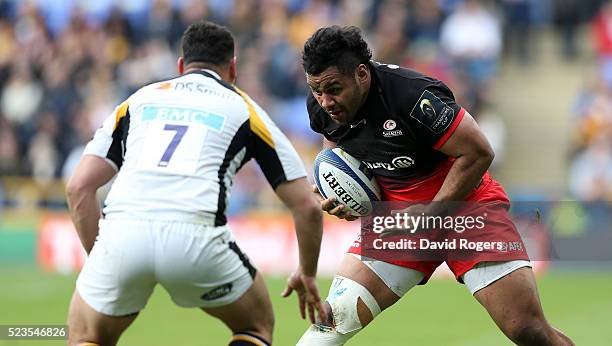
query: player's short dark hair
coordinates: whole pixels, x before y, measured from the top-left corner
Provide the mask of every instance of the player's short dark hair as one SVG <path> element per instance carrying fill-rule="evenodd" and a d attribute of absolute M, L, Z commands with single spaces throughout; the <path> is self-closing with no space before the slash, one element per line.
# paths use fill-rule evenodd
<path fill-rule="evenodd" d="M 185 64 L 196 62 L 201 62 L 216 65 L 223 65 L 229 63 L 234 55 L 234 38 L 230 31 L 225 27 L 205 20 L 201 20 L 188 26 L 183 35 L 182 40 L 182 53 Z"/>
<path fill-rule="evenodd" d="M 319 74 L 328 68 L 334 66 L 342 73 L 347 74 L 353 73 L 356 68 L 359 64 L 367 64 L 372 56 L 371 51 L 362 36 L 360 29 L 354 26 L 349 26 L 341 27 L 337 25 L 331 26 L 318 29 L 305 43 L 302 55 L 302 64 L 305 72 L 311 75 L 315 75 Z"/>

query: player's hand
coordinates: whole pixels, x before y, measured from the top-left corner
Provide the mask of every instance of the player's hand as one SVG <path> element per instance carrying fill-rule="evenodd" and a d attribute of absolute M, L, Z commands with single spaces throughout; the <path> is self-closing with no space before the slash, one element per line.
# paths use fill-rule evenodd
<path fill-rule="evenodd" d="M 302 273 L 299 270 L 291 274 L 291 275 L 287 281 L 287 286 L 282 293 L 283 298 L 290 296 L 293 291 L 297 291 L 300 313 L 302 319 L 306 319 L 306 310 L 308 311 L 308 315 L 311 323 L 317 323 L 317 319 L 315 319 L 315 310 L 318 312 L 318 321 L 327 321 L 327 314 L 320 297 L 318 288 L 315 277 L 306 275 Z"/>
<path fill-rule="evenodd" d="M 323 197 L 320 193 L 316 184 L 312 184 L 312 191 L 317 195 L 320 202 L 322 210 L 333 216 L 335 216 L 340 219 L 351 221 L 358 219 L 358 217 L 351 214 L 349 210 L 343 205 L 338 203 L 334 197 L 332 197 L 325 199 Z"/>
<path fill-rule="evenodd" d="M 393 210 L 389 213 L 394 217 L 398 214 L 404 215 L 405 214 L 416 217 L 419 216 L 423 216 L 425 217 L 431 215 L 431 212 L 428 205 L 424 204 L 415 204 L 403 209 L 397 210 Z M 386 229 L 380 234 L 381 238 L 413 234 L 419 231 L 425 230 L 418 224 L 409 224 L 407 228 L 390 228 Z"/>

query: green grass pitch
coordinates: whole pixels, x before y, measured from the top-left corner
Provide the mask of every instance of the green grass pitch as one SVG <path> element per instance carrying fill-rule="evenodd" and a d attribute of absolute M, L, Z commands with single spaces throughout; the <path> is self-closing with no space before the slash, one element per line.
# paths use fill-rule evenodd
<path fill-rule="evenodd" d="M 374 345 L 378 346 L 415 345 L 475 346 L 482 345 L 511 345 L 497 329 L 486 313 L 463 286 L 451 280 L 435 280 L 424 286 L 415 288 L 396 305 L 383 313 L 347 345 Z M 555 326 L 563 330 L 575 340 L 577 345 L 612 345 L 612 272 L 560 272 L 550 272 L 537 281 L 547 317 Z M 0 273 L 0 324 L 64 324 L 69 300 L 74 286 L 75 276 L 65 276 L 43 273 L 30 267 L 12 267 L 1 265 Z M 147 307 L 121 339 L 119 345 L 226 345 L 230 334 L 221 323 L 196 309 L 184 309 L 174 306 L 163 289 L 158 285 Z M 272 297 L 276 318 L 275 345 L 293 345 L 307 327 L 307 323 L 299 318 L 295 296 L 288 299 L 279 298 L 286 279 L 268 277 L 267 282 Z M 0 345 L 64 345 L 59 341 L 30 341 L 0 340 Z M 331 280 L 321 280 L 321 289 L 326 293 Z"/>

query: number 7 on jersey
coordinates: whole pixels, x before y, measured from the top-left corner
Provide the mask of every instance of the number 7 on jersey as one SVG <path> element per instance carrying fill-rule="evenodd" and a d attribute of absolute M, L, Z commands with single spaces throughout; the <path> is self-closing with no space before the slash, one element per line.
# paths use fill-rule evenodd
<path fill-rule="evenodd" d="M 180 125 L 166 124 L 163 130 L 170 131 L 176 131 L 176 132 L 162 156 L 160 161 L 158 163 L 158 167 L 167 167 L 171 158 L 175 151 L 177 147 L 183 138 L 188 128 L 188 125 Z"/>
<path fill-rule="evenodd" d="M 154 121 L 150 123 L 146 132 L 144 140 L 139 150 L 138 169 L 145 171 L 154 171 L 165 174 L 173 174 L 189 176 L 195 174 L 200 161 L 200 154 L 205 144 L 204 140 L 208 131 L 207 127 L 199 124 L 188 124 L 166 123 Z"/>

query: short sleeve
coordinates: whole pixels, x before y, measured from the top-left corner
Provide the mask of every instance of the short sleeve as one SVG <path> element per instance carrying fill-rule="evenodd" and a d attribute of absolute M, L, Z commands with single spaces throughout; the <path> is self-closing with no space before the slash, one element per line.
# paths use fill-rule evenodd
<path fill-rule="evenodd" d="M 457 127 L 465 114 L 465 110 L 456 103 L 453 94 L 442 82 L 436 85 L 431 85 L 424 89 L 414 104 L 410 112 L 408 119 L 409 123 L 417 131 L 417 136 L 427 144 L 435 149 L 439 149 L 450 137 Z"/>
<path fill-rule="evenodd" d="M 93 138 L 86 146 L 82 155 L 94 155 L 103 158 L 117 170 L 121 168 L 123 162 L 125 146 L 129 125 L 129 115 L 128 102 L 126 101 L 116 107 L 116 108 L 105 120 L 101 127 L 95 133 Z"/>
<path fill-rule="evenodd" d="M 260 167 L 270 185 L 275 188 L 280 184 L 284 182 L 306 177 L 306 171 L 299 155 L 289 140 L 264 111 L 245 94 L 242 95 L 249 109 L 249 126 L 251 134 L 248 151 L 250 156 L 254 158 Z"/>

